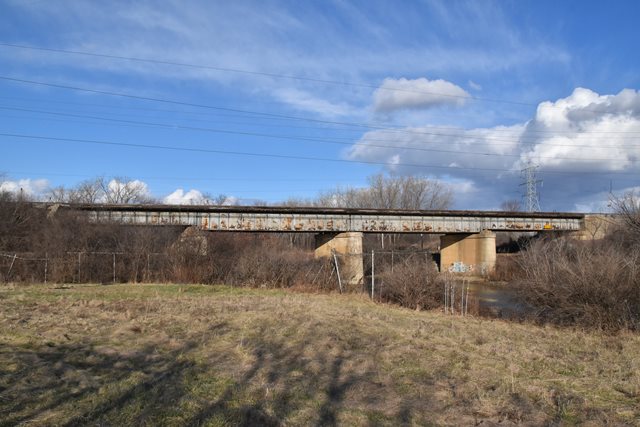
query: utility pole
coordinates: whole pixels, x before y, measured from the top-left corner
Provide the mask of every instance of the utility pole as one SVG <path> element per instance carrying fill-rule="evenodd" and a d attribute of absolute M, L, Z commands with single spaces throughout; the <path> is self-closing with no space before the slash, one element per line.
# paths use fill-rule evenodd
<path fill-rule="evenodd" d="M 537 184 L 543 181 L 536 178 L 536 171 L 539 165 L 534 165 L 530 160 L 525 167 L 521 170 L 521 174 L 523 181 L 520 185 L 525 187 L 525 193 L 523 194 L 524 202 L 524 207 L 526 212 L 538 212 L 541 210 L 537 191 Z"/>

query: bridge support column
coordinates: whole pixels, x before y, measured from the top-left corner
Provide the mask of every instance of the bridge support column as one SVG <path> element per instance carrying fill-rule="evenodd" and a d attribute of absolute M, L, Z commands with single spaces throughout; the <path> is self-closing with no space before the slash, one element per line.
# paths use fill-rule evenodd
<path fill-rule="evenodd" d="M 332 257 L 333 250 L 338 256 L 340 275 L 343 285 L 346 285 L 347 290 L 358 290 L 362 284 L 364 277 L 362 239 L 364 233 L 358 232 L 346 232 L 342 233 L 327 233 L 317 234 L 315 238 L 315 258 Z"/>
<path fill-rule="evenodd" d="M 481 274 L 485 274 L 490 272 L 495 268 L 496 258 L 495 233 L 488 230 L 484 230 L 476 234 L 448 234 L 441 236 L 440 243 L 440 271 L 465 272 L 471 272 Z"/>

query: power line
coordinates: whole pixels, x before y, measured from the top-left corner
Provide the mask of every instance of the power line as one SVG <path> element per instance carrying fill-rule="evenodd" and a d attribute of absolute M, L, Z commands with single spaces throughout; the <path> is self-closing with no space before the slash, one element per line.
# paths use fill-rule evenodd
<path fill-rule="evenodd" d="M 178 180 L 193 181 L 216 182 L 240 182 L 238 181 L 247 182 L 334 182 L 339 178 L 328 179 L 272 178 L 267 178 L 263 177 L 259 178 L 246 178 L 242 177 L 230 178 L 196 178 L 192 177 L 144 176 L 136 176 L 136 179 L 140 179 L 152 181 L 155 180 Z M 2 170 L 8 174 L 38 175 L 43 176 L 79 177 L 82 178 L 95 178 L 97 174 L 75 174 L 51 172 L 46 172 Z M 114 173 L 109 175 L 113 177 L 125 176 L 128 174 L 122 174 Z"/>
<path fill-rule="evenodd" d="M 305 117 L 254 111 L 186 102 L 160 98 L 156 98 L 117 92 L 106 91 L 67 85 L 63 85 L 37 81 L 23 79 L 19 79 L 6 76 L 0 76 L 0 80 L 4 80 L 27 84 L 39 85 L 47 87 L 51 87 L 68 90 L 74 90 L 91 93 L 148 101 L 195 107 L 215 110 L 257 115 L 269 118 L 277 118 L 290 120 L 305 121 L 326 124 L 346 126 L 394 132 L 417 135 L 434 135 L 434 133 L 416 131 L 407 129 L 390 128 L 359 123 L 324 120 Z M 461 135 L 455 135 L 460 137 L 467 138 L 480 139 L 476 137 Z"/>
<path fill-rule="evenodd" d="M 18 49 L 32 50 L 73 55 L 79 55 L 131 61 L 161 65 L 169 65 L 197 69 L 201 69 L 266 77 L 311 82 L 341 86 L 356 87 L 396 92 L 402 92 L 417 93 L 459 99 L 471 99 L 477 101 L 525 106 L 530 106 L 539 107 L 536 103 L 498 99 L 486 98 L 468 95 L 455 95 L 451 94 L 394 87 L 386 87 L 379 85 L 342 81 L 276 73 L 262 72 L 258 71 L 224 67 L 195 64 L 148 58 L 142 58 L 92 52 L 31 46 L 7 43 L 0 43 L 0 46 Z M 591 110 L 582 110 L 600 113 L 605 111 Z M 554 108 L 561 108 L 554 106 L 550 106 Z"/>
<path fill-rule="evenodd" d="M 16 111 L 32 112 L 45 114 L 98 120 L 121 123 L 148 126 L 152 126 L 170 129 L 186 130 L 260 137 L 308 142 L 336 144 L 350 146 L 362 146 L 417 151 L 451 153 L 503 157 L 512 157 L 519 158 L 520 154 L 504 154 L 496 153 L 474 152 L 463 150 L 448 150 L 429 148 L 405 147 L 393 145 L 387 145 L 371 144 L 367 141 L 371 141 L 392 142 L 387 140 L 368 138 L 365 143 L 340 142 L 338 137 L 320 138 L 316 137 L 289 135 L 278 135 L 244 131 L 187 126 L 180 125 L 109 118 L 94 116 L 38 110 L 9 107 L 4 107 L 0 106 L 0 109 Z M 588 161 L 621 161 L 625 162 L 628 160 L 616 158 L 572 158 L 552 156 L 538 156 L 538 158 L 547 158 L 559 160 Z M 557 146 L 601 148 L 604 146 L 594 147 L 587 145 L 558 144 Z M 487 138 L 466 136 L 471 139 L 486 141 Z M 424 144 L 435 143 L 432 141 L 415 141 Z M 603 147 L 620 148 L 616 146 L 605 146 Z M 523 143 L 521 144 L 534 145 L 533 143 Z M 342 138 L 350 140 L 353 138 Z M 441 136 L 450 136 L 444 134 Z M 519 142 L 514 139 L 513 142 Z"/>
<path fill-rule="evenodd" d="M 216 129 L 176 125 L 172 124 L 154 123 L 110 118 L 110 117 L 82 115 L 57 111 L 43 110 L 38 110 L 29 108 L 10 106 L 0 106 L 0 109 L 6 110 L 74 117 L 94 119 L 99 120 L 158 126 L 176 127 L 184 129 L 208 131 L 216 131 Z M 474 135 L 468 135 L 456 133 L 419 132 L 405 129 L 386 128 L 381 131 L 399 132 L 430 136 L 440 136 L 485 141 L 490 141 L 507 142 L 510 144 L 493 144 L 496 145 L 512 145 L 516 143 L 530 145 L 537 145 L 539 141 L 531 142 L 522 138 L 510 139 L 512 138 L 489 137 Z M 547 145 L 556 146 L 576 147 L 599 148 L 620 148 L 620 146 L 614 145 L 594 147 L 586 144 L 569 144 L 547 143 Z M 330 138 L 313 138 L 319 140 L 337 140 L 339 139 L 352 141 L 354 137 L 343 137 L 333 136 Z M 392 142 L 384 139 L 366 137 L 367 141 L 388 142 Z M 640 137 L 618 137 L 618 139 L 625 139 L 640 140 Z M 625 144 L 624 147 L 640 147 L 640 144 Z M 304 136 L 287 136 L 287 137 L 303 139 L 312 137 Z M 303 127 L 282 125 L 279 127 L 296 128 L 305 128 Z M 434 143 L 434 141 L 414 141 L 420 143 Z M 267 134 L 257 134 L 253 136 L 274 136 Z M 236 124 L 246 124 L 243 122 L 236 122 Z M 309 129 L 322 129 L 312 127 Z M 389 148 L 396 148 L 395 145 Z"/>
<path fill-rule="evenodd" d="M 187 115 L 206 116 L 213 114 L 216 116 L 246 118 L 254 120 L 257 118 L 255 114 L 249 113 L 238 113 L 234 114 L 226 113 L 215 113 L 187 110 L 173 110 L 126 105 L 118 105 L 65 101 L 57 99 L 39 99 L 16 97 L 0 96 L 0 99 L 6 99 L 30 102 L 64 104 L 82 106 L 92 106 L 106 108 L 125 110 L 135 110 L 159 112 L 176 113 Z M 581 135 L 588 134 L 600 135 L 621 134 L 640 134 L 640 130 L 636 131 L 590 131 L 526 129 L 530 133 L 550 134 L 554 135 L 561 134 L 568 134 L 573 135 L 579 132 Z M 356 132 L 361 132 L 357 129 L 343 129 L 325 126 L 319 127 L 307 127 L 284 125 L 273 125 L 292 128 L 332 130 Z M 448 126 L 421 125 L 420 128 L 437 129 L 450 131 L 467 132 L 475 129 L 458 129 Z M 380 125 L 381 129 L 393 131 L 397 130 L 401 131 L 413 126 L 411 125 L 398 124 L 399 127 L 385 127 Z M 506 133 L 518 136 L 518 131 L 506 129 L 490 128 L 491 132 Z M 261 117 L 261 119 L 268 120 L 290 120 L 285 118 L 279 118 Z M 366 125 L 378 125 L 380 122 L 370 122 Z M 622 138 L 636 139 L 637 135 L 632 137 L 617 137 Z M 263 126 L 267 126 L 267 124 L 259 124 Z M 247 122 L 236 122 L 244 124 Z M 249 124 L 255 124 L 254 121 Z"/>
<path fill-rule="evenodd" d="M 0 136 L 7 137 L 38 140 L 47 140 L 61 142 L 67 142 L 138 148 L 151 149 L 218 154 L 295 160 L 357 164 L 364 164 L 388 166 L 389 162 L 327 158 L 319 157 L 287 155 L 236 151 L 221 150 L 187 147 L 180 147 L 164 145 L 139 144 L 109 141 L 55 137 L 49 136 L 17 134 L 9 133 L 0 133 Z M 469 171 L 514 172 L 508 169 L 449 166 L 407 163 L 392 163 L 395 166 L 442 169 L 453 171 Z M 637 175 L 636 173 L 626 172 L 579 172 L 557 171 L 544 171 L 550 174 L 575 175 Z"/>
<path fill-rule="evenodd" d="M 358 142 L 354 143 L 341 141 L 336 137 L 326 137 L 322 138 L 305 136 L 287 135 L 278 135 L 254 132 L 199 127 L 151 122 L 147 122 L 68 113 L 0 106 L 0 110 L 21 111 L 60 116 L 81 118 L 128 124 L 159 127 L 174 130 L 185 130 L 258 137 L 328 144 L 334 144 L 355 147 L 365 147 L 384 148 L 401 150 L 444 153 L 478 155 L 482 156 L 519 158 L 521 154 L 504 154 L 498 153 L 476 152 L 458 149 L 454 150 L 431 148 L 406 147 L 391 145 L 372 144 L 368 141 L 392 142 L 387 140 L 367 138 L 365 142 Z M 612 158 L 580 158 L 549 156 L 536 156 L 540 159 L 583 161 L 591 162 L 595 161 L 628 162 L 628 159 Z M 599 148 L 604 146 L 592 147 L 588 145 L 557 144 L 558 146 Z M 488 138 L 465 136 L 458 136 L 462 138 L 470 138 L 474 140 L 487 141 Z M 422 144 L 433 144 L 433 141 L 415 141 Z M 442 136 L 453 136 L 445 134 L 432 134 Z M 521 142 L 527 145 L 536 145 L 532 143 Z M 612 148 L 621 148 L 614 146 L 608 146 Z M 518 143 L 517 139 L 512 142 Z"/>
<path fill-rule="evenodd" d="M 49 48 L 39 47 L 5 43 L 0 43 L 1 46 L 19 49 L 24 49 L 87 56 L 131 61 L 164 65 L 168 65 L 191 68 L 243 74 L 283 79 L 286 79 L 334 85 L 403 92 L 418 93 L 461 99 L 471 99 L 481 101 L 528 106 L 538 106 L 536 104 L 514 101 L 499 100 L 469 96 L 449 94 L 400 88 L 391 88 L 368 84 L 307 77 L 275 73 L 264 72 L 223 67 L 193 64 L 173 61 L 132 57 L 83 51 Z"/>

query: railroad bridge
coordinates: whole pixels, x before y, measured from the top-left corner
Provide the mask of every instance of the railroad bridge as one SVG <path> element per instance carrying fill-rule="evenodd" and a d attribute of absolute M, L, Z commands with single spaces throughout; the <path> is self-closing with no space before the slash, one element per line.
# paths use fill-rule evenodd
<path fill-rule="evenodd" d="M 441 234 L 441 269 L 460 264 L 475 270 L 489 271 L 494 268 L 496 260 L 495 231 L 518 232 L 582 231 L 585 227 L 585 215 L 578 213 L 534 213 L 489 211 L 345 209 L 338 208 L 294 207 L 160 205 L 62 204 L 46 205 L 52 213 L 59 209 L 83 212 L 94 222 L 112 222 L 132 225 L 175 226 L 191 226 L 210 231 L 259 232 L 303 232 L 316 234 L 316 257 L 330 256 L 333 251 L 345 255 L 362 253 L 362 233 L 386 233 Z M 352 281 L 361 280 L 363 274 L 362 257 L 344 257 L 351 260 L 346 268 Z"/>

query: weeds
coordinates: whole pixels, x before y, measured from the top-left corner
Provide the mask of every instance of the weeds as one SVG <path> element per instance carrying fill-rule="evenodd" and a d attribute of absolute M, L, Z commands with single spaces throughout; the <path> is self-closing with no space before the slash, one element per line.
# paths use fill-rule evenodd
<path fill-rule="evenodd" d="M 640 330 L 640 250 L 627 248 L 617 242 L 608 240 L 601 241 L 581 242 L 564 239 L 557 239 L 548 241 L 539 241 L 521 254 L 518 261 L 522 274 L 515 284 L 522 299 L 530 306 L 534 308 L 534 316 L 537 321 L 616 331 L 621 329 Z"/>
<path fill-rule="evenodd" d="M 453 425 L 526 423 L 535 426 L 561 423 L 632 424 L 640 422 L 639 336 L 630 334 L 611 336 L 598 333 L 486 320 L 469 317 L 455 319 L 434 311 L 411 312 L 352 296 L 293 294 L 279 291 L 216 286 L 182 285 L 117 285 L 109 286 L 74 286 L 64 289 L 33 287 L 0 288 L 3 304 L 0 323 L 0 424 L 61 425 L 83 424 L 106 425 Z"/>
<path fill-rule="evenodd" d="M 404 256 L 391 270 L 388 265 L 377 277 L 384 285 L 381 290 L 381 296 L 382 300 L 398 304 L 405 307 L 420 309 L 432 309 L 444 305 L 443 293 L 445 277 L 440 276 L 434 263 L 426 260 L 423 254 Z"/>

